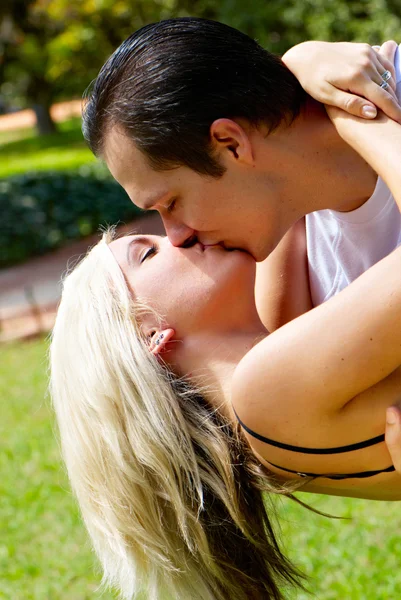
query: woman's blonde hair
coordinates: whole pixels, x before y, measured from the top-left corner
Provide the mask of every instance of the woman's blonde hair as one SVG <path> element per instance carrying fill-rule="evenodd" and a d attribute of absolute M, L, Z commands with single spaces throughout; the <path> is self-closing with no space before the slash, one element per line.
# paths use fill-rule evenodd
<path fill-rule="evenodd" d="M 175 600 L 220 600 L 283 599 L 282 586 L 300 584 L 301 576 L 281 552 L 268 516 L 268 497 L 262 491 L 281 491 L 249 449 L 238 427 L 233 428 L 217 411 L 213 411 L 198 391 L 170 372 L 151 355 L 141 330 L 141 318 L 147 309 L 132 297 L 122 273 L 108 246 L 114 234 L 109 231 L 64 281 L 62 297 L 52 337 L 51 350 L 51 392 L 60 432 L 63 454 L 71 483 L 94 547 L 104 570 L 103 583 L 117 587 L 125 599 L 132 599 L 142 592 L 151 600 L 163 600 L 168 593 Z"/>

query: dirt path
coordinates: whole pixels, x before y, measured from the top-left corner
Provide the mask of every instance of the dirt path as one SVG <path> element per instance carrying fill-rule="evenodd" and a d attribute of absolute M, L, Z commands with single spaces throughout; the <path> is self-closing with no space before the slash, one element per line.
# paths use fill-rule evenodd
<path fill-rule="evenodd" d="M 34 110 L 28 109 L 0 116 L 0 131 L 8 131 L 27 128 L 35 126 L 36 122 Z M 50 110 L 51 115 L 54 121 L 59 122 L 64 121 L 72 117 L 79 117 L 81 114 L 81 100 L 73 100 L 65 102 L 57 103 L 52 106 Z"/>
<path fill-rule="evenodd" d="M 96 234 L 84 239 L 76 241 L 52 253 L 32 259 L 23 264 L 0 271 L 0 342 L 33 336 L 42 331 L 49 331 L 54 321 L 55 311 L 60 295 L 60 281 L 68 266 L 73 265 L 93 245 L 98 241 L 100 237 Z M 118 228 L 120 233 L 135 231 L 139 233 L 160 234 L 164 235 L 164 229 L 157 212 Z"/>

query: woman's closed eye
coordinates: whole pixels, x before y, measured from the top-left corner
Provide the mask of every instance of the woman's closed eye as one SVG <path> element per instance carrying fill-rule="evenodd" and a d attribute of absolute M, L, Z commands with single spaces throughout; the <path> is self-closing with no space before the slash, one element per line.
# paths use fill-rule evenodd
<path fill-rule="evenodd" d="M 155 244 L 151 244 L 153 245 L 145 251 L 142 256 L 140 260 L 140 264 L 141 264 L 148 258 L 152 256 L 157 253 L 158 248 L 157 247 Z"/>

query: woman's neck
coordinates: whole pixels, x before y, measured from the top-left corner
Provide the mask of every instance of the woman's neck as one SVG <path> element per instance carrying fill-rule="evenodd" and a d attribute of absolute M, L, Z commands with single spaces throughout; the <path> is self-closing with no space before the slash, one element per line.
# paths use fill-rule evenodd
<path fill-rule="evenodd" d="M 178 371 L 186 375 L 196 385 L 200 387 L 203 395 L 212 405 L 220 410 L 227 418 L 235 420 L 235 416 L 231 406 L 231 383 L 235 369 L 244 356 L 262 339 L 268 335 L 267 330 L 259 323 L 246 331 L 227 332 L 222 335 L 208 332 L 186 337 L 175 351 Z"/>

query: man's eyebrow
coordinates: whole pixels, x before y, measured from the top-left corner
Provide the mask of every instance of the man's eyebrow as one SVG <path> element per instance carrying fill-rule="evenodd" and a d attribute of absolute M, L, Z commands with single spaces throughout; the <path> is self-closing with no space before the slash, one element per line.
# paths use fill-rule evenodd
<path fill-rule="evenodd" d="M 142 210 L 146 211 L 151 209 L 161 200 L 165 197 L 167 196 L 167 192 L 161 192 L 163 193 L 158 193 L 148 198 L 143 207 Z"/>

